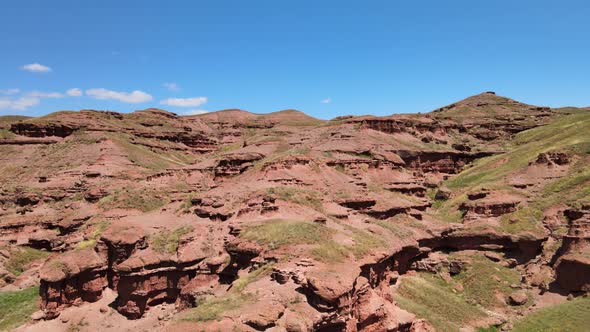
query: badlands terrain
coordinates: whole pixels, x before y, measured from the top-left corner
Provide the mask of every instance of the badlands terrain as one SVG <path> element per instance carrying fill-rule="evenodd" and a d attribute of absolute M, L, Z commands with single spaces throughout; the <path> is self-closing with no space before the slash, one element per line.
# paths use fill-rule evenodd
<path fill-rule="evenodd" d="M 195 116 L 180 116 L 157 108 L 125 113 L 93 110 L 62 111 L 36 118 L 0 116 L 0 330 L 33 331 L 336 331 L 590 331 L 590 209 L 590 109 L 538 107 L 486 92 L 427 113 L 385 116 L 346 116 L 320 121 L 294 109 L 259 115 L 240 110 L 227 110 Z"/>

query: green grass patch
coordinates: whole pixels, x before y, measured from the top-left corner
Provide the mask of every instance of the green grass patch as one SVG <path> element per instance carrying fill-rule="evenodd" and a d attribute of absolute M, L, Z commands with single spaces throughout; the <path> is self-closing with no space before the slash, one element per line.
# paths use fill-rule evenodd
<path fill-rule="evenodd" d="M 534 312 L 529 314 L 514 324 L 513 332 L 544 332 L 551 331 L 555 332 L 560 331 L 590 331 L 590 298 L 586 297 L 582 297 L 561 304 L 540 309 Z"/>
<path fill-rule="evenodd" d="M 542 220 L 543 218 L 543 211 L 530 206 L 520 208 L 513 213 L 502 215 L 500 224 L 503 231 L 513 234 L 517 234 L 527 232 L 538 234 L 543 234 Z"/>
<path fill-rule="evenodd" d="M 352 254 L 357 258 L 361 258 L 368 254 L 371 250 L 385 246 L 385 241 L 379 237 L 366 231 L 347 226 L 346 226 L 354 242 L 354 245 L 343 245 L 339 244 L 333 240 L 324 241 L 315 246 L 311 251 L 312 256 L 319 261 L 328 262 L 340 262 L 345 258 Z"/>
<path fill-rule="evenodd" d="M 512 143 L 512 149 L 506 153 L 481 159 L 475 162 L 473 167 L 467 169 L 451 179 L 446 184 L 451 189 L 457 189 L 492 184 L 499 181 L 508 174 L 524 168 L 541 153 L 556 150 L 568 150 L 583 142 L 590 142 L 590 131 L 586 129 L 590 126 L 590 114 L 579 114 L 564 117 L 548 125 L 518 133 Z"/>
<path fill-rule="evenodd" d="M 367 254 L 373 249 L 379 248 L 385 246 L 385 241 L 377 236 L 373 234 L 363 230 L 357 229 L 351 227 L 350 229 L 354 243 L 355 244 L 347 248 L 358 258 L 362 258 Z"/>
<path fill-rule="evenodd" d="M 401 308 L 415 314 L 419 317 L 428 320 L 438 331 L 459 331 L 460 328 L 487 316 L 481 309 L 467 303 L 460 296 L 456 294 L 440 279 L 430 274 L 423 273 L 418 276 L 407 277 L 403 278 L 394 295 L 395 300 Z"/>
<path fill-rule="evenodd" d="M 38 310 L 39 288 L 37 287 L 34 287 L 17 291 L 0 292 L 0 331 L 9 331 L 29 321 L 31 314 Z"/>
<path fill-rule="evenodd" d="M 238 309 L 248 303 L 252 303 L 256 298 L 250 294 L 233 294 L 233 293 L 220 298 L 213 297 L 200 301 L 195 308 L 185 311 L 182 315 L 181 320 L 205 322 L 204 321 L 220 320 L 223 314 L 229 311 Z"/>
<path fill-rule="evenodd" d="M 161 198 L 157 192 L 150 190 L 131 189 L 125 188 L 125 189 L 116 191 L 112 194 L 102 198 L 99 202 L 98 206 L 105 210 L 108 210 L 116 208 L 129 209 L 136 209 L 146 213 L 157 209 L 163 206 L 167 203 L 167 200 Z"/>
<path fill-rule="evenodd" d="M 216 320 L 220 320 L 224 313 L 241 308 L 243 306 L 255 302 L 256 298 L 256 294 L 246 293 L 242 291 L 251 283 L 270 273 L 274 264 L 270 263 L 262 266 L 255 270 L 241 277 L 233 282 L 232 287 L 228 293 L 221 297 L 215 297 L 213 296 L 199 300 L 196 307 L 188 310 L 179 315 L 181 320 L 202 322 Z"/>
<path fill-rule="evenodd" d="M 529 207 L 518 211 L 512 216 L 504 216 L 500 226 L 502 230 L 509 233 L 530 232 L 535 233 L 541 231 L 539 213 L 549 207 L 559 203 L 572 204 L 579 201 L 583 202 L 590 201 L 590 170 L 587 166 L 590 161 L 590 112 L 561 117 L 549 124 L 519 133 L 507 146 L 508 152 L 480 159 L 476 161 L 468 168 L 445 182 L 446 186 L 454 191 L 454 196 L 451 200 L 440 202 L 436 201 L 433 205 L 436 216 L 446 221 L 460 221 L 461 215 L 458 209 L 459 204 L 466 199 L 463 194 L 484 187 L 492 189 L 516 190 L 508 185 L 507 179 L 510 175 L 525 171 L 528 166 L 542 153 L 557 151 L 569 154 L 572 162 L 566 175 L 548 184 L 538 193 L 533 193 L 529 199 Z M 520 221 L 516 223 L 509 223 L 509 217 L 516 217 Z"/>
<path fill-rule="evenodd" d="M 94 248 L 98 240 L 102 234 L 108 227 L 110 224 L 107 220 L 103 220 L 92 225 L 92 231 L 87 238 L 87 239 L 80 242 L 78 244 L 76 247 L 77 250 L 81 250 L 89 248 Z"/>
<path fill-rule="evenodd" d="M 183 235 L 187 234 L 193 230 L 193 226 L 184 226 L 171 231 L 165 230 L 154 235 L 150 238 L 150 245 L 154 251 L 162 253 L 167 253 L 172 254 L 176 252 L 180 243 L 180 240 Z"/>
<path fill-rule="evenodd" d="M 432 205 L 435 210 L 436 216 L 440 219 L 447 222 L 453 223 L 457 223 L 462 222 L 463 218 L 463 212 L 459 210 L 459 206 L 468 199 L 466 194 L 462 194 L 454 197 L 448 200 L 444 201 L 435 201 L 435 204 Z"/>
<path fill-rule="evenodd" d="M 282 200 L 294 203 L 300 205 L 309 207 L 317 211 L 321 212 L 323 211 L 323 207 L 320 193 L 316 191 L 303 189 L 292 187 L 273 187 L 267 189 L 267 194 L 273 195 Z"/>
<path fill-rule="evenodd" d="M 308 244 L 315 244 L 329 239 L 330 233 L 329 229 L 324 226 L 307 222 L 291 220 L 274 219 L 266 221 L 262 224 L 248 227 L 240 234 L 240 237 L 249 240 L 254 241 L 262 245 L 266 245 L 273 249 L 287 245 Z"/>
<path fill-rule="evenodd" d="M 393 220 L 389 219 L 391 220 L 377 220 L 375 223 L 381 227 L 389 231 L 399 238 L 406 238 L 414 235 L 414 232 L 406 226 L 400 225 L 396 222 L 399 220 Z"/>
<path fill-rule="evenodd" d="M 10 251 L 10 258 L 6 261 L 4 265 L 7 270 L 16 276 L 20 275 L 22 272 L 26 271 L 30 264 L 36 260 L 45 259 L 49 254 L 48 252 L 35 249 L 28 247 L 19 247 Z"/>
<path fill-rule="evenodd" d="M 507 296 L 515 290 L 510 288 L 510 284 L 519 284 L 521 277 L 517 271 L 503 266 L 497 263 L 492 261 L 480 254 L 470 256 L 471 264 L 465 269 L 452 278 L 462 284 L 464 288 L 463 296 L 467 299 L 471 299 L 487 308 L 501 307 L 507 305 L 495 296 L 499 292 Z"/>
<path fill-rule="evenodd" d="M 327 240 L 329 241 L 324 241 L 316 246 L 311 250 L 312 257 L 317 260 L 328 263 L 333 262 L 342 262 L 349 254 L 347 247 L 339 244 L 332 240 Z"/>
<path fill-rule="evenodd" d="M 153 148 L 149 148 L 146 146 L 132 143 L 129 136 L 121 134 L 112 134 L 108 137 L 125 151 L 129 160 L 133 163 L 141 167 L 154 171 L 161 171 L 174 166 L 182 166 L 186 165 L 186 160 L 180 160 L 178 155 L 172 152 Z"/>
<path fill-rule="evenodd" d="M 270 274 L 274 265 L 273 263 L 269 263 L 262 266 L 251 272 L 246 275 L 239 278 L 232 283 L 232 291 L 241 293 L 246 287 L 246 286 L 255 281 L 266 275 Z"/>

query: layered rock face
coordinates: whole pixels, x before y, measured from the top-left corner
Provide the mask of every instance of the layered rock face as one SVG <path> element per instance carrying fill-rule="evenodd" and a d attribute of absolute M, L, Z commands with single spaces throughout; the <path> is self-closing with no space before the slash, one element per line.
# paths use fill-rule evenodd
<path fill-rule="evenodd" d="M 567 114 L 484 93 L 427 114 L 349 117 L 323 121 L 293 110 L 260 115 L 234 109 L 185 118 L 156 108 L 126 114 L 98 111 L 59 112 L 40 119 L 20 119 L 8 124 L 0 121 L 0 161 L 0 247 L 26 246 L 49 254 L 27 266 L 25 277 L 2 277 L 13 286 L 39 271 L 41 306 L 47 320 L 76 311 L 76 307 L 108 298 L 103 291 L 109 287 L 117 296 L 109 305 L 122 318 L 150 322 L 154 307 L 174 308 L 176 318 L 159 317 L 155 330 L 330 331 L 435 331 L 432 320 L 417 318 L 411 307 L 398 300 L 400 283 L 409 278 L 439 278 L 458 294 L 464 291 L 454 278 L 477 265 L 473 257 L 482 257 L 516 274 L 509 284 L 498 280 L 501 313 L 489 314 L 497 308 L 486 308 L 479 320 L 462 322 L 457 328 L 504 327 L 541 296 L 533 292 L 583 293 L 588 291 L 588 209 L 583 190 L 586 168 L 585 137 L 549 137 L 554 150 L 544 149 L 545 124 L 568 118 Z M 577 118 L 574 125 L 558 124 L 548 132 L 559 136 L 588 120 Z M 0 264 L 4 265 L 10 255 L 1 253 Z"/>
<path fill-rule="evenodd" d="M 41 307 L 46 312 L 46 317 L 51 318 L 57 316 L 64 307 L 81 304 L 82 301 L 93 302 L 101 298 L 103 289 L 108 286 L 106 262 L 97 253 L 92 250 L 82 250 L 80 251 L 74 251 L 52 261 L 44 266 L 40 273 L 41 284 L 40 291 L 42 300 Z"/>
<path fill-rule="evenodd" d="M 79 127 L 67 126 L 68 125 L 50 124 L 40 125 L 25 123 L 16 123 L 11 126 L 10 130 L 15 134 L 24 136 L 29 137 L 45 137 L 49 136 L 64 137 L 70 136 L 75 130 L 79 129 Z"/>
<path fill-rule="evenodd" d="M 207 280 L 210 286 L 217 286 L 220 272 L 226 264 L 223 256 L 210 256 L 205 253 L 213 248 L 204 249 L 199 242 L 202 238 L 189 234 L 182 238 L 183 243 L 177 250 L 163 249 L 149 245 L 141 229 L 127 225 L 114 225 L 105 232 L 95 248 L 75 251 L 46 263 L 41 272 L 41 294 L 43 301 L 43 308 L 47 318 L 56 317 L 63 308 L 84 302 L 94 302 L 100 299 L 104 288 L 109 287 L 116 291 L 118 296 L 113 306 L 122 314 L 132 319 L 140 318 L 148 307 L 165 302 L 172 303 L 179 302 L 180 307 L 189 303 L 194 303 L 195 298 L 190 298 L 203 280 Z M 183 299 L 179 296 L 183 292 Z"/>
<path fill-rule="evenodd" d="M 564 289 L 572 291 L 590 291 L 590 256 L 587 254 L 590 247 L 590 206 L 586 205 L 576 210 L 566 210 L 565 213 L 570 223 L 570 227 L 567 235 L 563 237 L 563 244 L 561 248 L 561 254 L 557 260 L 556 264 L 556 282 Z"/>

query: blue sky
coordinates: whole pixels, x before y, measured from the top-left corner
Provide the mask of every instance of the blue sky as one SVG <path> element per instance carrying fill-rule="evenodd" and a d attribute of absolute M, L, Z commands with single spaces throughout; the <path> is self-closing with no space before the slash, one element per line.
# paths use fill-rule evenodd
<path fill-rule="evenodd" d="M 503 0 L 485 1 L 318 1 L 224 1 L 124 1 L 2 0 L 0 11 L 0 114 L 40 115 L 63 109 L 108 109 L 124 112 L 151 107 L 160 107 L 180 114 L 239 107 L 260 114 L 294 107 L 321 119 L 348 114 L 368 114 L 385 115 L 395 113 L 425 112 L 486 90 L 537 105 L 562 106 L 590 106 L 590 4 L 586 1 Z"/>

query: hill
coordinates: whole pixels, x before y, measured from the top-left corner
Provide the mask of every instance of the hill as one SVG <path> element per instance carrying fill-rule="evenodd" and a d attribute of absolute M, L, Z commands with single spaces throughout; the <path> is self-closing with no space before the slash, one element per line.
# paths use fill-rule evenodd
<path fill-rule="evenodd" d="M 261 115 L 241 110 L 227 110 L 185 117 L 160 109 L 147 109 L 126 114 L 96 110 L 62 111 L 36 118 L 0 117 L 0 288 L 0 312 L 10 312 L 10 306 L 23 306 L 5 325 L 30 330 L 64 330 L 84 327 L 93 330 L 145 329 L 175 331 L 187 330 L 394 331 L 481 329 L 544 324 L 543 315 L 561 311 L 568 295 L 577 296 L 590 290 L 590 167 L 590 112 L 586 109 L 567 108 L 557 109 L 529 105 L 487 92 L 428 113 L 384 116 L 350 116 L 321 121 L 294 109 Z M 36 299 L 41 304 L 33 322 L 27 318 Z M 578 308 L 577 317 L 590 314 L 585 308 Z M 557 304 L 543 311 L 536 308 Z M 39 285 L 39 298 L 33 295 Z"/>

